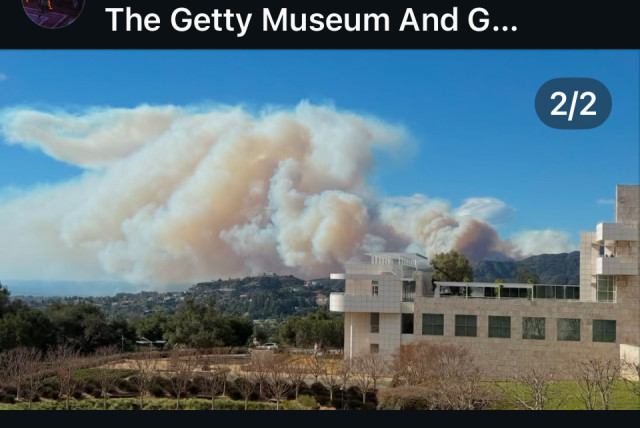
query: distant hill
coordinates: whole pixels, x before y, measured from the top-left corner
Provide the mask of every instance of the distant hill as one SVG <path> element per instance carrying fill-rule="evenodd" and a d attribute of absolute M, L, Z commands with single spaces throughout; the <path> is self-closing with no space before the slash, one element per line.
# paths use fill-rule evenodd
<path fill-rule="evenodd" d="M 219 310 L 228 313 L 246 316 L 252 319 L 280 318 L 292 315 L 304 315 L 326 305 L 326 300 L 318 296 L 328 296 L 331 291 L 343 291 L 345 281 L 326 278 L 308 281 L 289 275 L 278 275 L 271 272 L 252 277 L 222 279 L 198 283 L 183 291 L 158 292 L 154 291 L 142 291 L 134 293 L 119 293 L 114 296 L 15 296 L 32 306 L 42 308 L 48 306 L 54 300 L 90 302 L 98 306 L 110 318 L 121 317 L 132 319 L 147 317 L 156 312 L 171 314 L 188 298 L 193 298 L 199 301 L 214 299 Z M 13 289 L 8 282 L 9 290 Z"/>
<path fill-rule="evenodd" d="M 532 256 L 519 261 L 483 261 L 477 264 L 474 268 L 474 281 L 483 282 L 492 282 L 499 277 L 505 282 L 519 282 L 518 273 L 518 268 L 525 268 L 539 277 L 539 283 L 563 285 L 568 284 L 579 284 L 579 251 L 574 251 L 569 253 L 551 254 L 547 254 Z"/>
<path fill-rule="evenodd" d="M 220 311 L 245 316 L 255 319 L 281 318 L 292 315 L 302 315 L 326 305 L 326 300 L 319 297 L 328 295 L 333 291 L 344 291 L 344 280 L 331 280 L 327 278 L 320 278 L 306 281 L 291 275 L 279 275 L 272 273 L 265 273 L 261 275 L 251 277 L 222 279 L 198 283 L 183 291 L 171 291 L 165 292 L 147 291 L 118 293 L 114 296 L 59 297 L 45 296 L 15 296 L 35 307 L 45 307 L 55 300 L 92 302 L 111 318 L 120 317 L 131 319 L 147 317 L 156 312 L 173 313 L 188 297 L 200 301 L 214 298 Z M 579 251 L 569 253 L 533 256 L 519 261 L 482 261 L 474 267 L 474 281 L 492 282 L 499 277 L 505 282 L 523 282 L 517 276 L 524 268 L 538 276 L 540 284 L 579 284 Z M 8 281 L 7 285 L 12 292 L 12 284 Z"/>

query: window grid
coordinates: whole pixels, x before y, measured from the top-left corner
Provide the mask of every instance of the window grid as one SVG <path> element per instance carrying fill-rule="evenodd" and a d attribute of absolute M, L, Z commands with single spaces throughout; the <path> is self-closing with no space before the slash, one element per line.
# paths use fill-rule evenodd
<path fill-rule="evenodd" d="M 616 343 L 616 320 L 593 320 L 593 342 L 607 342 Z"/>
<path fill-rule="evenodd" d="M 443 335 L 444 323 L 444 314 L 422 314 L 422 335 Z"/>
<path fill-rule="evenodd" d="M 493 338 L 511 338 L 511 317 L 507 316 L 489 316 L 488 323 L 488 337 Z"/>
<path fill-rule="evenodd" d="M 526 339 L 545 340 L 545 318 L 539 317 L 522 317 L 522 338 Z"/>
<path fill-rule="evenodd" d="M 615 276 L 611 275 L 597 275 L 597 301 L 602 302 L 616 302 L 616 285 Z"/>
<path fill-rule="evenodd" d="M 379 313 L 370 313 L 370 332 L 373 333 L 379 333 Z"/>
<path fill-rule="evenodd" d="M 403 290 L 402 301 L 405 302 L 413 302 L 414 300 L 416 284 L 415 281 L 404 281 L 403 284 Z"/>
<path fill-rule="evenodd" d="M 557 341 L 580 341 L 580 319 L 574 319 L 559 318 L 557 321 Z"/>
<path fill-rule="evenodd" d="M 477 337 L 477 315 L 455 315 L 455 336 Z"/>

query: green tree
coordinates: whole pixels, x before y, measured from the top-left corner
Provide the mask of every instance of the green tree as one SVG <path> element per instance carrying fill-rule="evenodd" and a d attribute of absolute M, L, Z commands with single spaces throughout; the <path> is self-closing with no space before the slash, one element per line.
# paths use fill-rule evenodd
<path fill-rule="evenodd" d="M 6 286 L 4 286 L 0 281 L 0 318 L 10 311 L 11 305 L 10 295 L 9 291 Z"/>
<path fill-rule="evenodd" d="M 20 303 L 12 305 L 12 312 L 8 313 L 0 319 L 0 351 L 9 349 L 21 346 L 37 348 L 43 352 L 48 348 L 55 345 L 56 341 L 56 337 L 54 327 L 50 320 L 39 310 L 29 308 L 25 305 Z"/>
<path fill-rule="evenodd" d="M 66 303 L 58 301 L 53 303 L 45 312 L 52 323 L 57 336 L 57 343 L 67 345 L 84 354 L 94 352 L 99 346 L 120 345 L 123 335 L 130 343 L 135 337 L 135 331 L 126 321 L 119 319 L 108 323 L 106 317 L 98 307 L 92 304 L 84 302 L 76 303 Z"/>
<path fill-rule="evenodd" d="M 157 312 L 149 317 L 135 320 L 133 324 L 137 336 L 146 338 L 153 341 L 165 339 L 169 318 L 165 313 Z"/>
<path fill-rule="evenodd" d="M 452 250 L 447 253 L 438 253 L 431 261 L 431 265 L 433 269 L 432 282 L 435 289 L 435 281 L 461 282 L 473 282 L 473 270 L 465 254 L 459 253 L 455 250 Z M 451 287 L 452 294 L 461 294 L 463 287 Z"/>
<path fill-rule="evenodd" d="M 452 250 L 447 253 L 439 253 L 430 261 L 433 269 L 433 275 L 432 277 L 434 281 L 440 281 L 463 282 L 467 278 L 468 282 L 473 282 L 473 270 L 465 254 L 459 253 L 455 250 Z"/>
<path fill-rule="evenodd" d="M 216 310 L 215 301 L 211 300 L 201 304 L 197 303 L 194 299 L 188 299 L 168 322 L 166 336 L 173 343 L 198 348 L 206 348 L 224 346 L 241 346 L 246 345 L 253 331 L 253 325 L 251 321 L 245 318 L 231 315 L 221 314 Z"/>
<path fill-rule="evenodd" d="M 321 345 L 333 347 L 342 347 L 344 338 L 344 322 L 342 316 L 334 316 L 323 310 L 310 313 L 305 317 L 288 317 L 282 324 L 279 331 L 279 335 L 282 342 L 295 346 L 304 347 L 310 347 L 317 343 Z"/>

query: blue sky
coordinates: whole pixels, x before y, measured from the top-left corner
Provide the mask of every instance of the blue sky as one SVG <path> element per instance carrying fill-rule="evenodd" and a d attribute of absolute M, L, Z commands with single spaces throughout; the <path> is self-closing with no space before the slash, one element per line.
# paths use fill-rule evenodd
<path fill-rule="evenodd" d="M 143 103 L 186 105 L 207 103 L 242 104 L 258 111 L 268 105 L 291 107 L 306 99 L 313 103 L 330 103 L 341 109 L 375 116 L 387 122 L 405 127 L 415 147 L 399 160 L 380 153 L 370 181 L 381 195 L 396 196 L 420 193 L 450 201 L 455 208 L 467 198 L 488 196 L 500 199 L 517 210 L 509 222 L 497 226 L 502 237 L 527 229 L 554 229 L 568 231 L 577 244 L 579 230 L 592 230 L 598 221 L 612 221 L 613 205 L 597 202 L 615 198 L 615 185 L 639 183 L 639 56 L 638 51 L 423 51 L 1 51 L 0 61 L 0 109 L 27 106 L 45 110 L 57 107 L 76 112 L 88 107 L 133 107 Z M 588 77 L 600 80 L 612 94 L 613 110 L 605 124 L 593 130 L 557 130 L 546 127 L 537 117 L 534 108 L 535 93 L 545 81 L 560 77 Z M 79 168 L 54 160 L 38 151 L 0 144 L 0 189 L 21 188 L 67 180 L 82 173 Z"/>

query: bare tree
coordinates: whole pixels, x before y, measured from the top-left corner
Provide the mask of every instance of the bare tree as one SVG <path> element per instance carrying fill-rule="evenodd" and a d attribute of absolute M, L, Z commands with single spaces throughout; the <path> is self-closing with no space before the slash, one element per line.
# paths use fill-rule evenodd
<path fill-rule="evenodd" d="M 206 364 L 206 367 L 203 367 L 204 388 L 206 393 L 211 396 L 211 410 L 214 410 L 214 401 L 217 396 L 224 391 L 228 375 L 229 369 L 223 366 L 214 360 L 214 364 Z"/>
<path fill-rule="evenodd" d="M 118 373 L 115 369 L 115 357 L 119 354 L 119 350 L 117 346 L 107 346 L 96 349 L 95 356 L 97 359 L 97 379 L 100 385 L 101 391 L 101 395 L 103 399 L 103 408 L 107 411 L 108 405 L 109 391 L 113 390 L 117 387 L 120 380 Z"/>
<path fill-rule="evenodd" d="M 388 372 L 388 364 L 383 357 L 378 354 L 369 354 L 363 356 L 364 364 L 366 370 L 372 381 L 374 390 L 377 390 L 377 386 L 378 380 Z"/>
<path fill-rule="evenodd" d="M 369 374 L 368 367 L 368 355 L 356 355 L 351 362 L 351 377 L 353 385 L 359 390 L 362 395 L 362 399 L 363 405 L 366 401 L 366 395 L 372 383 L 372 380 Z"/>
<path fill-rule="evenodd" d="M 287 367 L 287 362 L 281 358 L 272 358 L 267 367 L 267 375 L 265 385 L 265 389 L 269 397 L 273 398 L 276 402 L 276 410 L 279 410 L 279 408 L 281 401 L 285 400 L 290 391 L 293 389 L 293 385 L 288 382 L 288 374 L 294 371 L 291 367 Z"/>
<path fill-rule="evenodd" d="M 235 381 L 236 386 L 244 399 L 245 410 L 249 409 L 248 408 L 248 402 L 251 396 L 255 390 L 257 386 L 257 380 L 254 372 L 245 372 L 237 377 Z"/>
<path fill-rule="evenodd" d="M 520 370 L 523 372 L 512 375 L 506 382 L 496 382 L 495 385 L 505 396 L 510 401 L 514 403 L 518 408 L 529 410 L 543 410 L 552 404 L 554 409 L 561 407 L 568 400 L 568 394 L 560 389 L 554 387 L 555 375 L 555 371 L 543 366 Z"/>
<path fill-rule="evenodd" d="M 432 388 L 433 396 L 437 407 L 441 409 L 462 410 L 470 410 L 482 408 L 486 405 L 489 391 L 481 385 L 481 370 L 475 365 L 467 349 L 453 345 L 430 345 L 430 364 L 426 384 Z"/>
<path fill-rule="evenodd" d="M 66 410 L 70 410 L 70 400 L 73 395 L 78 389 L 82 381 L 73 374 L 78 367 L 79 361 L 79 351 L 69 345 L 58 345 L 52 352 L 50 358 L 58 378 L 60 396 L 65 398 L 65 406 Z"/>
<path fill-rule="evenodd" d="M 627 388 L 635 395 L 640 398 L 640 362 L 628 362 L 623 365 L 629 375 L 635 379 L 624 378 Z"/>
<path fill-rule="evenodd" d="M 352 366 L 351 361 L 347 360 L 343 360 L 339 365 L 336 373 L 340 381 L 340 387 L 346 391 L 348 383 L 351 378 L 352 374 Z"/>
<path fill-rule="evenodd" d="M 432 345 L 423 342 L 401 345 L 399 349 L 394 356 L 393 361 L 391 366 L 394 378 L 398 383 L 414 386 L 419 385 L 428 380 L 430 371 L 430 361 L 432 358 Z"/>
<path fill-rule="evenodd" d="M 43 385 L 45 377 L 45 372 L 42 359 L 42 354 L 38 349 L 30 348 L 25 363 L 25 372 L 23 388 L 23 396 L 28 402 L 28 409 L 31 410 L 33 401 L 38 395 Z"/>
<path fill-rule="evenodd" d="M 592 358 L 584 361 L 578 361 L 573 364 L 573 375 L 574 381 L 578 388 L 578 392 L 576 396 L 585 406 L 586 410 L 594 410 L 598 408 L 598 401 L 602 410 L 609 410 L 611 396 L 616 387 L 616 381 L 620 378 L 621 366 L 619 360 L 609 359 Z"/>
<path fill-rule="evenodd" d="M 319 379 L 325 372 L 325 366 L 323 363 L 324 359 L 316 355 L 313 355 L 305 362 L 306 370 L 314 379 L 314 383 L 318 383 Z"/>
<path fill-rule="evenodd" d="M 10 382 L 14 384 L 16 388 L 16 400 L 21 400 L 21 387 L 30 367 L 30 361 L 34 359 L 38 351 L 32 348 L 22 347 L 18 347 L 9 350 L 4 353 L 4 365 L 6 374 Z"/>
<path fill-rule="evenodd" d="M 137 371 L 136 375 L 132 377 L 132 380 L 137 387 L 139 392 L 139 402 L 140 408 L 142 411 L 144 404 L 144 396 L 151 384 L 153 377 L 157 372 L 158 364 L 158 359 L 154 352 L 149 351 L 136 355 L 133 359 L 133 368 Z"/>
<path fill-rule="evenodd" d="M 173 372 L 173 376 L 170 379 L 174 392 L 176 395 L 176 409 L 180 409 L 180 399 L 187 389 L 192 378 L 197 364 L 197 355 L 191 351 L 182 352 L 175 348 L 170 355 L 169 369 Z"/>
<path fill-rule="evenodd" d="M 300 387 L 303 384 L 307 374 L 306 370 L 308 366 L 306 364 L 300 365 L 295 364 L 295 362 L 290 362 L 289 364 L 281 363 L 281 365 L 285 372 L 295 391 L 295 398 L 297 401 Z"/>
<path fill-rule="evenodd" d="M 260 399 L 264 398 L 263 389 L 268 377 L 270 368 L 275 358 L 275 356 L 273 352 L 269 350 L 253 350 L 251 353 L 251 365 L 246 369 L 252 371 L 258 384 Z"/>
<path fill-rule="evenodd" d="M 337 372 L 339 371 L 328 365 L 326 360 L 322 360 L 323 370 L 320 376 L 321 381 L 325 384 L 329 391 L 330 397 L 330 402 L 334 401 L 333 400 L 333 395 L 334 389 L 339 389 L 342 385 L 342 379 Z"/>

